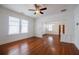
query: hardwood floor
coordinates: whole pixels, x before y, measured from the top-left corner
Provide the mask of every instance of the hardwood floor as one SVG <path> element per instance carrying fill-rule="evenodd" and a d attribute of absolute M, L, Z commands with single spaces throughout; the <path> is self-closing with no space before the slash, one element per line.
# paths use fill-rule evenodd
<path fill-rule="evenodd" d="M 20 41 L 12 42 L 12 43 L 8 43 L 8 44 L 0 45 L 0 47 L 1 49 L 0 50 L 2 50 L 0 52 L 1 55 L 75 55 L 75 54 L 79 54 L 79 51 L 77 49 L 74 44 L 71 43 L 64 43 L 64 42 L 60 42 L 59 44 L 55 44 L 55 41 L 54 44 L 51 44 L 51 41 L 49 43 L 47 41 L 45 41 L 46 39 L 45 38 L 32 37 L 32 38 L 24 39 L 24 40 L 20 40 Z M 51 37 L 50 40 L 51 40 Z M 50 44 L 49 43 L 50 43 Z"/>

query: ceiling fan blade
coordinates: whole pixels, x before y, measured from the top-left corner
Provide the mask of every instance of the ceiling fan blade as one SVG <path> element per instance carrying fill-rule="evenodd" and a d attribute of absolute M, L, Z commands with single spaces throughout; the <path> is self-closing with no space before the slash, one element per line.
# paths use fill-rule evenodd
<path fill-rule="evenodd" d="M 41 12 L 39 13 L 43 14 L 45 13 Z"/>
<path fill-rule="evenodd" d="M 45 8 L 41 8 L 40 10 L 47 10 L 46 6 Z"/>
<path fill-rule="evenodd" d="M 30 11 L 36 11 L 33 9 L 27 9 Z"/>

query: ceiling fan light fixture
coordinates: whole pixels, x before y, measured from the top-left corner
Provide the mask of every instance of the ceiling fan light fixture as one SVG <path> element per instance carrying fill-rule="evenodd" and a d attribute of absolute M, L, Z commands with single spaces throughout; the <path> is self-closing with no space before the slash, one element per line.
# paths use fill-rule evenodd
<path fill-rule="evenodd" d="M 39 14 L 40 13 L 37 9 L 36 13 Z"/>
<path fill-rule="evenodd" d="M 40 15 L 40 11 L 38 10 L 34 12 L 37 14 L 35 15 Z"/>
<path fill-rule="evenodd" d="M 42 8 L 42 6 L 38 4 L 34 4 L 35 8 L 36 9 L 29 9 L 29 11 L 35 11 L 34 14 L 35 15 L 39 15 L 44 14 L 43 10 L 47 10 L 47 8 L 45 7 Z"/>

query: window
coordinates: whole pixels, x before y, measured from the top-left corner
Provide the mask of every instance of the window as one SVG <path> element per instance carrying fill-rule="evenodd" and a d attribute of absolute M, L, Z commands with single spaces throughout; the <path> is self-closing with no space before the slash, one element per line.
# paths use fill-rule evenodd
<path fill-rule="evenodd" d="M 53 25 L 55 24 L 45 24 L 45 27 L 47 31 L 53 31 Z"/>
<path fill-rule="evenodd" d="M 26 20 L 21 20 L 21 33 L 28 33 L 28 21 Z"/>
<path fill-rule="evenodd" d="M 9 30 L 8 34 L 15 34 L 24 33 L 28 33 L 28 21 L 26 20 L 21 20 L 15 17 L 13 17 L 9 16 Z"/>
<path fill-rule="evenodd" d="M 52 31 L 53 29 L 53 28 L 52 24 L 48 24 L 48 31 Z"/>
<path fill-rule="evenodd" d="M 19 32 L 19 27 L 20 23 L 19 25 L 20 20 L 17 18 L 9 16 L 9 34 L 18 34 Z"/>

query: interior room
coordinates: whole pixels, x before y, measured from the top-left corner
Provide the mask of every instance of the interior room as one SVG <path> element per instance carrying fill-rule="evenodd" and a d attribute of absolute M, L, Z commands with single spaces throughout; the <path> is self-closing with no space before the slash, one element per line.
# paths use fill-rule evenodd
<path fill-rule="evenodd" d="M 79 5 L 77 4 L 0 4 L 0 55 L 78 55 L 79 53 Z"/>

